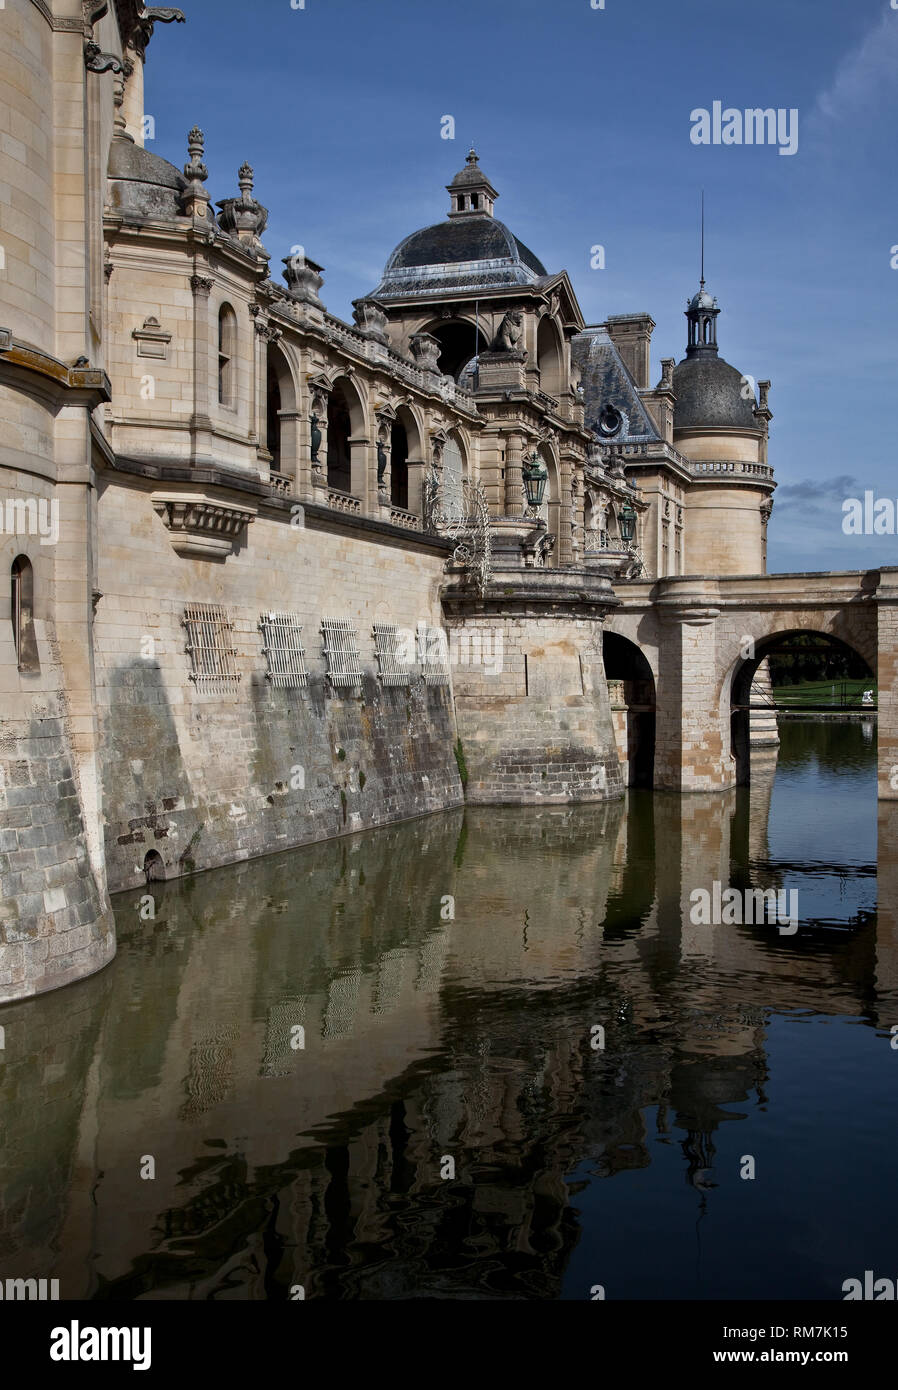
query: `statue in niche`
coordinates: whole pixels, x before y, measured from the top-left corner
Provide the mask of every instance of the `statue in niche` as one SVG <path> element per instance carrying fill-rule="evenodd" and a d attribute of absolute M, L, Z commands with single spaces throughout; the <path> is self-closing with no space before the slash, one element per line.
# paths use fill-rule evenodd
<path fill-rule="evenodd" d="M 377 444 L 377 477 L 379 488 L 383 481 L 388 461 L 388 458 L 385 446 L 382 440 L 378 439 Z"/>
<path fill-rule="evenodd" d="M 501 323 L 490 350 L 497 352 L 516 352 L 523 334 L 522 319 L 521 311 L 516 310 L 509 310 L 505 315 Z"/>
<path fill-rule="evenodd" d="M 311 427 L 311 461 L 316 464 L 319 460 L 319 451 L 322 440 L 322 433 L 319 427 L 319 418 L 314 412 L 310 417 Z"/>

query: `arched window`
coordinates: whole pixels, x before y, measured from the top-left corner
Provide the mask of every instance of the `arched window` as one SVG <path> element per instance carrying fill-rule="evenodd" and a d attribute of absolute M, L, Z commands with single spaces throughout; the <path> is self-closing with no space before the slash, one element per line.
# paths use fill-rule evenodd
<path fill-rule="evenodd" d="M 11 614 L 13 633 L 18 669 L 22 671 L 37 671 L 39 666 L 33 616 L 34 593 L 33 588 L 33 568 L 27 556 L 19 555 L 11 565 Z"/>
<path fill-rule="evenodd" d="M 267 379 L 267 447 L 271 457 L 270 468 L 272 472 L 281 472 L 281 422 L 280 418 L 281 402 L 281 395 L 279 381 L 273 363 L 269 357 Z"/>
<path fill-rule="evenodd" d="M 409 449 L 407 433 L 405 427 L 400 421 L 396 421 L 391 428 L 390 482 L 391 501 L 394 506 L 407 510 L 409 503 L 408 474 L 408 461 Z"/>
<path fill-rule="evenodd" d="M 352 479 L 350 438 L 352 433 L 351 417 L 346 396 L 341 384 L 337 383 L 328 398 L 327 473 L 328 485 L 339 491 L 350 492 Z"/>
<path fill-rule="evenodd" d="M 454 435 L 450 435 L 445 444 L 443 454 L 442 481 L 444 510 L 450 520 L 461 519 L 464 515 L 463 476 L 464 469 L 463 458 L 459 442 Z"/>
<path fill-rule="evenodd" d="M 218 325 L 218 398 L 221 405 L 234 408 L 236 402 L 236 366 L 237 322 L 234 310 L 226 304 L 220 307 Z"/>
<path fill-rule="evenodd" d="M 557 397 L 568 387 L 569 383 L 565 381 L 563 352 L 556 323 L 548 316 L 544 316 L 540 321 L 537 333 L 537 362 L 540 379 L 540 389 L 547 394 Z"/>

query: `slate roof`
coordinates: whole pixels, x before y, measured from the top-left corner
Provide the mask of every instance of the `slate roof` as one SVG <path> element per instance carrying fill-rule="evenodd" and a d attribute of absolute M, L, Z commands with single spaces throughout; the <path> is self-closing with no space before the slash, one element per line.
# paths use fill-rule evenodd
<path fill-rule="evenodd" d="M 610 405 L 624 416 L 625 427 L 608 441 L 614 443 L 637 442 L 660 442 L 661 438 L 639 396 L 637 386 L 604 326 L 590 326 L 571 340 L 573 360 L 580 370 L 585 402 L 585 424 L 599 434 L 598 423 L 602 409 Z M 608 440 L 608 435 L 599 435 Z"/>
<path fill-rule="evenodd" d="M 502 222 L 487 214 L 473 214 L 446 220 L 412 233 L 399 244 L 388 259 L 380 285 L 371 293 L 378 298 L 392 295 L 429 294 L 448 289 L 494 288 L 509 285 L 531 285 L 548 274 L 539 260 Z"/>
<path fill-rule="evenodd" d="M 675 366 L 673 374 L 673 387 L 676 397 L 674 413 L 674 428 L 726 427 L 755 430 L 760 427 L 753 413 L 753 408 L 756 403 L 753 391 L 749 392 L 747 400 L 743 395 L 743 375 L 719 356 L 701 355 L 685 358 Z"/>

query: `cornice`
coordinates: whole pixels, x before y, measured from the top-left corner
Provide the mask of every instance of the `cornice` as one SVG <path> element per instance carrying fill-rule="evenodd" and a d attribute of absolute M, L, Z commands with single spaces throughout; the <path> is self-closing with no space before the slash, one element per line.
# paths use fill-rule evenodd
<path fill-rule="evenodd" d="M 64 391 L 80 398 L 76 403 L 83 403 L 91 408 L 111 399 L 111 384 L 105 371 L 101 368 L 91 367 L 83 357 L 74 364 L 67 364 L 32 346 L 15 339 L 10 329 L 0 329 L 0 362 L 19 371 L 41 378 L 44 383 L 53 385 Z"/>

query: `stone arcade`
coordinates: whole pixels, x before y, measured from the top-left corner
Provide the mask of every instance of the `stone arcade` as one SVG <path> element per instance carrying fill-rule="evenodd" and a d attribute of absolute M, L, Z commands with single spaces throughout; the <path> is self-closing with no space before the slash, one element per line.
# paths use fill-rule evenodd
<path fill-rule="evenodd" d="M 0 1001 L 48 990 L 100 969 L 116 950 L 109 892 L 468 802 L 564 802 L 619 798 L 628 782 L 688 791 L 725 788 L 748 775 L 736 692 L 765 677 L 764 657 L 777 634 L 807 628 L 844 639 L 880 669 L 881 796 L 895 797 L 888 766 L 897 762 L 895 584 L 890 574 L 766 576 L 766 532 L 775 484 L 767 458 L 769 381 L 754 386 L 718 355 L 716 302 L 702 284 L 688 304 L 686 356 L 650 378 L 651 317 L 631 312 L 586 326 L 566 271 L 551 272 L 494 214 L 498 195 L 473 150 L 448 186 L 448 217 L 403 239 L 349 325 L 327 312 L 322 266 L 294 244 L 274 274 L 252 168 L 244 162 L 228 195 L 213 201 L 202 130 L 189 131 L 182 170 L 144 147 L 143 69 L 155 25 L 184 17 L 134 0 L 6 0 L 0 76 L 14 103 L 17 135 L 0 149 L 0 183 L 11 191 L 0 234 L 6 273 L 0 282 L 1 560 L 10 581 L 0 596 Z M 400 634 L 445 629 L 449 640 L 404 653 Z M 445 651 L 491 653 L 490 661 L 446 660 Z"/>

